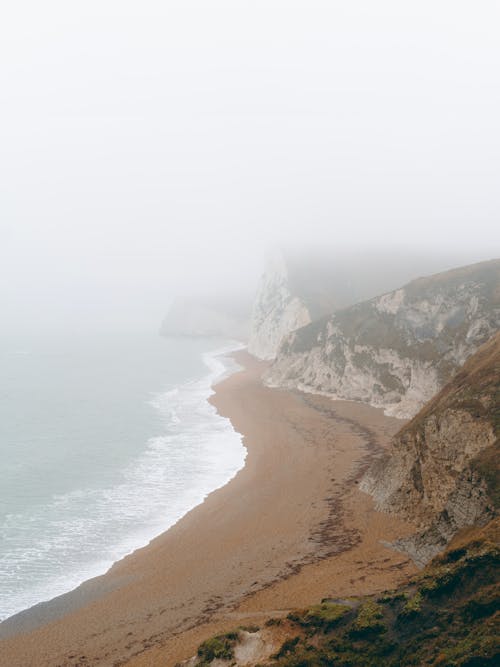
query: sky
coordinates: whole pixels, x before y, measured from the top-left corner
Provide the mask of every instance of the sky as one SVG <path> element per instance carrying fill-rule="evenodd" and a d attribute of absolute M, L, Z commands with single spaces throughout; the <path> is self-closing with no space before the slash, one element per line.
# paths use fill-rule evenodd
<path fill-rule="evenodd" d="M 0 37 L 0 330 L 157 330 L 172 296 L 183 292 L 236 290 L 254 282 L 271 247 L 332 249 L 332 256 L 358 248 L 454 255 L 465 263 L 500 256 L 500 39 L 500 5 L 497 1 L 423 0 L 416 2 L 377 0 L 285 0 L 135 0 L 37 1 L 17 0 L 2 7 Z"/>

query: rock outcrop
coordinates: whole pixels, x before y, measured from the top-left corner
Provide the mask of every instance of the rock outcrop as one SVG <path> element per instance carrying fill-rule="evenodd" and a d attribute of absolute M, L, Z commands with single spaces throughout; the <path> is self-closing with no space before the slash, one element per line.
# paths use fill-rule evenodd
<path fill-rule="evenodd" d="M 443 549 L 460 529 L 471 526 L 484 525 L 495 516 L 500 503 L 499 490 L 500 434 L 500 331 L 470 358 L 449 384 L 433 399 L 394 438 L 391 451 L 375 464 L 363 480 L 360 488 L 373 496 L 377 509 L 397 515 L 415 524 L 419 530 L 415 535 L 398 541 L 396 546 L 410 554 L 417 564 L 423 565 Z"/>
<path fill-rule="evenodd" d="M 309 250 L 295 255 L 278 251 L 271 257 L 260 280 L 254 302 L 249 347 L 249 351 L 256 356 L 265 359 L 274 359 L 283 338 L 296 329 L 340 309 L 390 290 L 423 271 L 434 271 L 443 266 L 444 259 L 401 255 L 396 258 L 379 253 L 342 253 L 325 250 L 321 252 Z"/>
<path fill-rule="evenodd" d="M 292 331 L 307 324 L 311 321 L 311 316 L 308 308 L 302 299 L 295 295 L 291 291 L 287 266 L 284 257 L 278 253 L 269 263 L 259 283 L 253 309 L 251 327 L 248 346 L 249 352 L 259 358 L 268 360 L 274 358 L 283 337 Z"/>
<path fill-rule="evenodd" d="M 264 379 L 270 385 L 328 394 L 335 398 L 362 401 L 384 408 L 387 414 L 404 418 L 412 417 L 452 376 L 468 357 L 500 327 L 500 260 L 492 260 L 412 281 L 403 288 L 346 308 L 292 332 L 283 338 L 275 360 Z"/>

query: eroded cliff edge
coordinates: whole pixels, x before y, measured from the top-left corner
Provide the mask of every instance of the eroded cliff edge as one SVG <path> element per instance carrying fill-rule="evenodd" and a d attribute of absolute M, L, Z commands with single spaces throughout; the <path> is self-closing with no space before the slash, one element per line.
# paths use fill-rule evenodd
<path fill-rule="evenodd" d="M 294 293 L 290 283 L 289 270 L 284 256 L 279 252 L 269 259 L 266 269 L 260 279 L 252 310 L 251 327 L 248 345 L 249 352 L 258 358 L 266 360 L 274 359 L 282 339 L 292 331 L 311 322 L 311 314 L 306 302 L 298 295 Z"/>
<path fill-rule="evenodd" d="M 205 640 L 191 659 L 181 663 L 182 667 L 205 667 L 219 665 L 282 667 L 316 667 L 320 665 L 391 667 L 410 664 L 457 667 L 493 666 L 499 664 L 499 544 L 500 354 L 500 335 L 499 331 L 471 357 L 447 385 L 395 437 L 391 451 L 377 462 L 362 481 L 361 487 L 375 497 L 378 509 L 402 516 L 423 529 L 408 539 L 399 541 L 395 546 L 412 554 L 423 570 L 395 589 L 380 594 L 346 598 L 326 597 L 314 605 L 267 619 L 264 624 L 240 627 Z"/>
<path fill-rule="evenodd" d="M 363 401 L 385 409 L 387 414 L 405 418 L 413 417 L 420 408 L 437 393 L 471 354 L 500 328 L 500 260 L 496 259 L 418 279 L 397 290 L 346 308 L 292 332 L 282 340 L 276 359 L 264 379 L 269 385 L 326 393 L 335 398 Z"/>
<path fill-rule="evenodd" d="M 470 358 L 452 380 L 393 439 L 391 451 L 376 463 L 362 481 L 361 488 L 374 497 L 377 509 L 398 515 L 414 523 L 419 528 L 415 536 L 397 541 L 396 546 L 410 554 L 417 564 L 423 565 L 443 549 L 458 531 L 466 527 L 484 525 L 497 514 L 500 502 L 498 487 L 499 477 L 500 433 L 500 331 Z"/>

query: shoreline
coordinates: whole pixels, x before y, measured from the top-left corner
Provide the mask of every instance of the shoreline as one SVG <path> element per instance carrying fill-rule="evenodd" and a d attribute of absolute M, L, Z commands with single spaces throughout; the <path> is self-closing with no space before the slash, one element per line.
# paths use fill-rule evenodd
<path fill-rule="evenodd" d="M 240 443 L 241 453 L 235 451 L 232 456 L 241 458 L 235 467 L 231 470 L 214 478 L 209 489 L 196 487 L 197 498 L 193 504 L 186 505 L 180 514 L 171 512 L 166 521 L 164 515 L 159 515 L 155 521 L 149 520 L 141 529 L 122 536 L 122 548 L 114 547 L 117 556 L 106 561 L 92 563 L 92 567 L 84 567 L 88 572 L 75 577 L 75 572 L 65 578 L 71 582 L 56 595 L 47 588 L 47 597 L 32 602 L 0 620 L 0 640 L 9 636 L 8 626 L 34 627 L 39 623 L 33 619 L 45 617 L 55 618 L 59 615 L 58 608 L 67 609 L 73 593 L 78 590 L 81 598 L 91 599 L 90 587 L 86 583 L 106 575 L 114 564 L 142 548 L 167 531 L 190 511 L 203 502 L 209 494 L 227 484 L 245 464 L 246 450 L 241 442 L 241 435 L 235 432 L 229 422 L 226 436 L 230 434 Z M 242 348 L 242 344 L 236 341 L 228 341 L 227 344 L 202 352 L 201 359 L 206 372 L 199 378 L 180 383 L 173 391 L 183 391 L 188 385 L 203 386 L 204 394 L 203 403 L 209 404 L 214 391 L 214 386 L 242 368 L 234 361 L 233 354 Z M 219 432 L 221 418 L 219 414 L 209 415 L 215 426 L 207 423 L 207 428 Z M 169 389 L 165 392 L 155 394 L 153 401 L 157 410 L 161 409 L 155 404 L 173 389 Z M 157 436 L 152 436 L 147 441 L 144 452 L 147 452 L 150 442 Z M 168 430 L 165 436 L 159 437 L 169 437 Z"/>
<path fill-rule="evenodd" d="M 263 387 L 259 380 L 264 364 L 239 351 L 235 360 L 246 367 L 217 383 L 210 401 L 241 435 L 248 452 L 244 467 L 224 486 L 216 490 L 167 531 L 117 563 L 103 576 L 89 581 L 66 596 L 60 619 L 49 618 L 47 609 L 39 610 L 38 627 L 0 642 L 1 665 L 17 666 L 145 664 L 157 658 L 167 665 L 192 654 L 197 644 L 214 629 L 236 626 L 241 618 L 255 619 L 279 607 L 285 610 L 330 594 L 332 576 L 339 591 L 348 584 L 354 594 L 359 587 L 392 585 L 414 569 L 406 557 L 381 546 L 377 538 L 391 539 L 411 528 L 382 515 L 375 522 L 369 499 L 356 490 L 356 480 L 368 459 L 402 423 L 373 408 L 322 398 Z M 353 562 L 352 553 L 358 553 L 359 562 Z"/>

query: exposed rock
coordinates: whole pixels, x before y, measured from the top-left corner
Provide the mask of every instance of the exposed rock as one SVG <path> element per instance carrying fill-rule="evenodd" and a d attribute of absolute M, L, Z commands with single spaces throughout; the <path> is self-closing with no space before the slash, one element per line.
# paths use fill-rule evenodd
<path fill-rule="evenodd" d="M 269 263 L 259 283 L 253 309 L 251 329 L 248 346 L 249 352 L 260 359 L 273 359 L 283 337 L 292 331 L 310 322 L 311 318 L 309 311 L 305 303 L 299 298 L 291 293 L 288 272 L 284 257 L 278 253 Z"/>
<path fill-rule="evenodd" d="M 232 632 L 209 639 L 201 645 L 197 655 L 177 665 L 176 667 L 222 667 L 249 667 L 270 659 L 271 655 L 279 648 L 280 643 L 276 636 L 282 634 L 275 632 L 273 628 L 256 628 L 249 629 L 239 628 Z"/>
<path fill-rule="evenodd" d="M 362 401 L 384 408 L 387 414 L 405 418 L 413 416 L 452 376 L 468 357 L 500 327 L 500 260 L 492 260 L 413 281 L 401 289 L 349 307 L 291 333 L 283 339 L 275 361 L 265 377 L 267 384 L 328 394 L 335 398 Z"/>
<path fill-rule="evenodd" d="M 415 536 L 397 541 L 396 546 L 410 554 L 417 564 L 423 565 L 443 549 L 459 530 L 469 526 L 484 525 L 496 514 L 498 507 L 500 412 L 500 331 L 470 358 L 449 384 L 408 424 L 393 439 L 391 451 L 374 465 L 362 481 L 360 488 L 374 496 L 377 509 L 398 515 L 414 523 L 420 530 Z"/>
<path fill-rule="evenodd" d="M 484 526 L 495 513 L 491 500 L 487 492 L 487 485 L 480 475 L 468 468 L 458 479 L 455 488 L 449 496 L 444 508 L 431 523 L 428 527 L 412 536 L 398 540 L 392 545 L 397 549 L 408 554 L 418 566 L 422 567 L 443 551 L 460 529 L 473 526 Z"/>
<path fill-rule="evenodd" d="M 424 271 L 436 271 L 450 263 L 444 257 L 425 257 L 400 254 L 396 257 L 378 253 L 354 252 L 341 254 L 331 249 L 320 251 L 303 250 L 299 256 L 277 252 L 271 258 L 259 283 L 254 303 L 249 346 L 249 351 L 256 356 L 265 359 L 274 359 L 283 338 L 296 329 L 340 309 L 375 296 L 395 287 Z"/>

